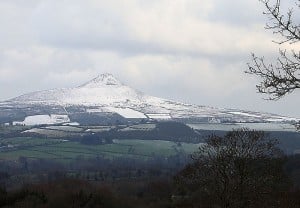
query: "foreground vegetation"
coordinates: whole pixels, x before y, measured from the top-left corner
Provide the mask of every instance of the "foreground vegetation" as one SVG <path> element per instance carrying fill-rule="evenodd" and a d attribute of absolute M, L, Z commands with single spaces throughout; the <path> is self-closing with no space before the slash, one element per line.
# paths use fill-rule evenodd
<path fill-rule="evenodd" d="M 178 191 L 182 187 L 173 181 L 173 176 L 157 175 L 149 176 L 142 178 L 124 178 L 116 180 L 110 180 L 98 181 L 93 178 L 85 179 L 75 179 L 68 176 L 64 176 L 57 173 L 55 178 L 41 183 L 28 185 L 12 190 L 1 189 L 0 204 L 3 207 L 219 207 L 214 205 L 219 201 L 214 195 L 210 195 L 203 198 L 199 190 L 194 192 L 190 195 L 180 195 Z M 261 196 L 265 202 L 272 202 L 275 206 L 262 206 L 265 207 L 299 207 L 300 203 L 299 199 L 300 193 L 296 188 L 291 189 L 284 188 L 273 190 L 271 194 Z M 254 207 L 252 206 L 244 206 L 247 207 Z"/>
<path fill-rule="evenodd" d="M 103 144 L 89 145 L 76 141 L 69 141 L 58 139 L 49 139 L 21 137 L 21 138 L 0 139 L 0 143 L 3 148 L 0 151 L 0 160 L 16 160 L 20 157 L 24 157 L 32 159 L 52 159 L 59 161 L 73 160 L 79 157 L 90 158 L 103 157 L 107 158 L 124 157 L 131 157 L 144 159 L 148 159 L 155 156 L 163 156 L 168 157 L 180 153 L 185 154 L 183 153 L 189 154 L 196 150 L 199 145 L 184 143 L 178 143 L 167 141 L 158 140 L 154 141 L 150 140 L 116 140 L 109 144 Z"/>
<path fill-rule="evenodd" d="M 88 145 L 77 142 L 68 142 L 57 140 L 27 138 L 22 145 L 32 148 L 40 147 L 42 152 L 49 154 L 49 147 L 55 146 L 57 152 L 70 150 L 74 154 L 79 151 L 81 155 L 69 160 L 37 157 L 20 157 L 15 160 L 6 160 L 0 161 L 0 206 L 5 207 L 159 207 L 204 207 L 211 208 L 218 207 L 222 208 L 249 207 L 268 207 L 291 208 L 300 206 L 300 166 L 300 156 L 285 156 L 282 151 L 277 148 L 277 141 L 270 138 L 264 132 L 245 129 L 240 129 L 228 133 L 223 136 L 211 135 L 206 141 L 206 145 L 201 145 L 191 158 L 187 152 L 178 150 L 193 149 L 188 144 L 178 143 L 168 141 L 118 140 L 111 144 L 95 145 Z M 123 157 L 102 155 L 103 148 L 113 148 Z M 140 155 L 132 157 L 128 152 L 148 155 L 144 157 Z M 14 142 L 20 143 L 24 138 L 14 138 Z M 156 148 L 158 154 L 150 153 Z M 100 154 L 88 155 L 92 151 Z M 9 140 L 3 139 L 3 144 Z M 171 146 L 174 152 L 169 152 Z M 45 141 L 49 143 L 45 147 Z M 53 152 L 57 157 L 58 153 Z"/>

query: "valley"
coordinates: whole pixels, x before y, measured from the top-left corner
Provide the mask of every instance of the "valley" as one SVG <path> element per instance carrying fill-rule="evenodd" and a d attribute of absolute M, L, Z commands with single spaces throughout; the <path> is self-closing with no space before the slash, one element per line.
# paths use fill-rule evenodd
<path fill-rule="evenodd" d="M 173 142 L 169 136 L 165 141 L 163 137 L 152 140 L 147 140 L 144 138 L 139 138 L 138 134 L 133 134 L 131 138 L 112 139 L 114 133 L 109 134 L 110 131 L 118 131 L 121 135 L 136 132 L 140 133 L 144 131 L 148 132 L 155 129 L 155 124 L 140 124 L 128 126 L 121 125 L 119 126 L 73 126 L 55 125 L 27 127 L 23 126 L 1 127 L 7 130 L 0 132 L 0 160 L 16 160 L 20 157 L 25 157 L 33 159 L 53 159 L 59 161 L 73 160 L 79 157 L 83 157 L 90 158 L 100 156 L 107 158 L 124 157 L 132 157 L 144 159 L 157 156 L 170 156 L 180 153 L 185 154 L 189 154 L 197 150 L 198 144 L 182 142 L 178 143 L 175 137 Z M 94 141 L 89 141 L 91 137 Z"/>
<path fill-rule="evenodd" d="M 99 126 L 83 126 L 78 124 L 70 125 L 62 125 L 58 124 L 54 125 L 26 126 L 4 126 L 0 127 L 0 160 L 18 160 L 19 157 L 25 157 L 31 159 L 50 159 L 63 162 L 74 160 L 79 157 L 86 158 L 95 158 L 100 156 L 104 158 L 112 159 L 120 157 L 130 158 L 147 159 L 152 158 L 156 156 L 163 157 L 173 156 L 177 154 L 189 155 L 196 151 L 201 143 L 205 142 L 206 137 L 213 133 L 222 135 L 226 132 L 240 128 L 245 128 L 263 130 L 271 134 L 272 137 L 278 138 L 281 147 L 287 154 L 292 154 L 300 149 L 299 134 L 294 126 L 290 124 L 265 124 L 245 123 L 223 124 L 188 124 L 186 125 L 174 122 L 168 122 L 139 123 L 125 125 Z M 178 128 L 182 133 L 178 135 Z M 163 131 L 158 129 L 163 127 Z"/>

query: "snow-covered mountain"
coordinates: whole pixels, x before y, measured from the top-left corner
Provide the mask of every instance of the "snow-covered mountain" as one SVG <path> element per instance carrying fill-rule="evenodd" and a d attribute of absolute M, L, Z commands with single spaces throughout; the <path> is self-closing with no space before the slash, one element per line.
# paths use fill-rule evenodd
<path fill-rule="evenodd" d="M 64 106 L 73 105 L 94 106 L 111 105 L 115 105 L 115 103 L 125 103 L 129 100 L 131 102 L 139 104 L 142 103 L 145 96 L 141 93 L 129 87 L 124 85 L 120 82 L 114 77 L 110 74 L 102 74 L 90 81 L 78 87 L 73 88 L 55 89 L 36 92 L 29 93 L 15 98 L 8 101 L 7 102 L 18 104 L 35 104 L 58 105 Z"/>
<path fill-rule="evenodd" d="M 113 115 L 119 115 L 118 119 L 168 119 L 181 121 L 198 122 L 292 122 L 298 119 L 271 114 L 229 109 L 223 109 L 182 103 L 151 96 L 145 94 L 129 87 L 125 85 L 118 80 L 111 74 L 102 74 L 84 84 L 74 88 L 54 89 L 29 93 L 0 103 L 0 123 L 16 121 L 26 124 L 26 118 L 33 120 L 34 116 L 49 115 L 49 119 L 52 114 L 66 116 L 70 116 L 70 121 L 76 121 L 78 114 L 83 115 L 94 115 L 99 117 L 99 119 Z M 62 119 L 59 121 L 66 121 L 66 119 Z"/>

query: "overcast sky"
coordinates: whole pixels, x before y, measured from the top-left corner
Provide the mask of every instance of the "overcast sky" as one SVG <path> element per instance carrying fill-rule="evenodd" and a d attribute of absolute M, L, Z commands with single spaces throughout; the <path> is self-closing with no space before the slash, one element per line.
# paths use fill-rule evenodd
<path fill-rule="evenodd" d="M 256 93 L 255 85 L 259 82 L 256 78 L 245 74 L 247 63 L 251 61 L 251 52 L 264 56 L 269 60 L 274 60 L 278 51 L 278 46 L 271 41 L 277 38 L 263 29 L 267 18 L 262 15 L 263 7 L 258 0 L 121 0 L 100 1 L 95 0 L 0 0 L 0 100 L 5 100 L 28 92 L 54 88 L 77 86 L 102 73 L 112 73 L 124 83 L 148 94 L 179 101 L 202 105 L 260 111 L 300 117 L 300 100 L 299 91 L 285 97 L 279 101 L 265 101 L 263 95 Z"/>

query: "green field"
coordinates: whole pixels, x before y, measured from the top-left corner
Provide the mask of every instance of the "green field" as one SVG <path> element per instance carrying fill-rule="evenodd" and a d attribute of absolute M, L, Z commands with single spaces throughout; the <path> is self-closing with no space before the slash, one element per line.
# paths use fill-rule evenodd
<path fill-rule="evenodd" d="M 17 146 L 26 146 L 43 145 L 56 143 L 64 141 L 60 139 L 47 139 L 43 138 L 25 137 L 16 137 L 12 138 L 0 139 L 0 146 L 10 145 Z"/>
<path fill-rule="evenodd" d="M 103 156 L 107 158 L 124 157 L 132 157 L 144 159 L 150 158 L 154 156 L 169 156 L 174 155 L 180 152 L 183 152 L 188 154 L 196 151 L 199 145 L 183 143 L 180 144 L 168 141 L 156 140 L 115 140 L 113 144 L 95 145 L 85 145 L 78 142 L 69 141 L 58 139 L 48 139 L 25 137 L 18 138 L 0 139 L 0 160 L 16 160 L 21 156 L 36 159 L 38 159 L 72 160 L 78 157 L 93 158 L 99 156 Z M 10 145 L 9 148 L 6 146 Z"/>

